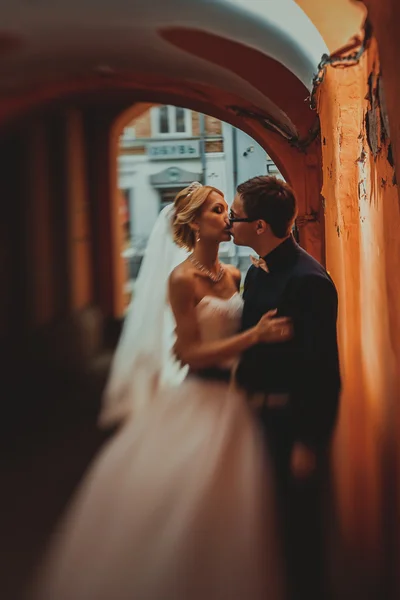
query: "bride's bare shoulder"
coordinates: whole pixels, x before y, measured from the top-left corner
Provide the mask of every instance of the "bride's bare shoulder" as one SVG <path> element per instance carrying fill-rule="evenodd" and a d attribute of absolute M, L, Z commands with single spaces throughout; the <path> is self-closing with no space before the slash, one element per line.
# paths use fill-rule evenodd
<path fill-rule="evenodd" d="M 178 265 L 171 273 L 169 280 L 169 286 L 170 292 L 181 293 L 193 293 L 195 284 L 195 271 L 191 265 L 186 261 Z"/>

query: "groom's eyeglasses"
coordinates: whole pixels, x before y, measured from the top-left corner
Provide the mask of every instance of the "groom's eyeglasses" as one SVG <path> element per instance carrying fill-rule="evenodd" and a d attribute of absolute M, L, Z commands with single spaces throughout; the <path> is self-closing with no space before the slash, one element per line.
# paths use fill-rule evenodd
<path fill-rule="evenodd" d="M 244 218 L 239 218 L 235 217 L 231 212 L 229 215 L 229 219 L 230 223 L 241 222 L 246 222 L 248 223 L 256 221 L 258 219 Z"/>

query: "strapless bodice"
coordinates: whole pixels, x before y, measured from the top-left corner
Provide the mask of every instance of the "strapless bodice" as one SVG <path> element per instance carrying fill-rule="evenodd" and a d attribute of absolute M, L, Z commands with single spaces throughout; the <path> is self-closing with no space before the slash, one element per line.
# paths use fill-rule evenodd
<path fill-rule="evenodd" d="M 203 341 L 213 341 L 229 337 L 237 333 L 240 328 L 243 305 L 243 301 L 239 293 L 236 293 L 228 299 L 224 299 L 207 295 L 198 303 L 197 307 L 198 321 L 200 330 L 200 334 Z M 218 365 L 222 367 L 230 368 L 234 361 L 225 362 Z"/>

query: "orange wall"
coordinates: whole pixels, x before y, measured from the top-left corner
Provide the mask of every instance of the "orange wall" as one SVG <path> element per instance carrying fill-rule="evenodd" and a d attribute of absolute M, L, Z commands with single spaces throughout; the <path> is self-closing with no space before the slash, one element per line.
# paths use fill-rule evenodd
<path fill-rule="evenodd" d="M 332 0 L 328 2 L 319 0 L 296 0 L 296 2 L 307 15 L 319 31 L 328 47 L 331 54 L 346 45 L 352 37 L 362 32 L 361 29 L 366 13 L 364 5 L 360 2 L 352 0 Z"/>
<path fill-rule="evenodd" d="M 388 160 L 389 140 L 383 139 L 378 102 L 369 117 L 369 134 L 376 123 L 379 149 L 375 158 L 368 143 L 366 115 L 371 106 L 368 78 L 372 72 L 372 99 L 375 91 L 379 64 L 378 49 L 374 40 L 358 66 L 344 69 L 329 68 L 319 92 L 318 107 L 321 121 L 324 183 L 322 192 L 325 199 L 325 226 L 327 266 L 337 285 L 340 299 L 339 332 L 341 358 L 344 380 L 340 421 L 336 437 L 335 458 L 338 500 L 340 509 L 342 532 L 351 544 L 356 544 L 362 552 L 370 552 L 371 565 L 376 567 L 382 558 L 382 549 L 387 542 L 383 520 L 387 517 L 385 506 L 387 502 L 385 476 L 390 456 L 390 443 L 395 439 L 399 413 L 398 404 L 400 385 L 400 315 L 398 309 L 400 282 L 398 275 L 400 260 L 400 214 L 397 187 L 394 183 L 394 170 Z M 392 473 L 391 494 L 398 474 Z"/>
<path fill-rule="evenodd" d="M 400 169 L 400 116 L 399 109 L 400 81 L 398 64 L 400 59 L 400 40 L 399 36 L 400 14 L 400 5 L 398 0 L 364 0 L 373 29 L 379 44 L 384 93 L 390 124 L 390 132 L 393 144 L 393 152 L 396 171 L 399 177 Z M 391 342 L 396 358 L 396 368 L 398 373 L 400 368 L 399 343 L 399 256 L 399 235 L 398 220 L 395 216 L 397 212 L 387 205 L 386 210 L 386 236 L 390 245 L 390 253 L 385 266 L 388 284 L 388 292 L 390 303 Z M 393 468 L 397 477 L 397 488 L 392 503 L 398 509 L 393 530 L 393 559 L 394 569 L 397 573 L 394 584 L 396 591 L 396 598 L 400 597 L 400 450 L 400 393 L 398 385 L 393 400 L 392 438 L 391 442 L 397 453 L 393 460 Z M 397 202 L 397 209 L 400 205 L 400 196 Z"/>

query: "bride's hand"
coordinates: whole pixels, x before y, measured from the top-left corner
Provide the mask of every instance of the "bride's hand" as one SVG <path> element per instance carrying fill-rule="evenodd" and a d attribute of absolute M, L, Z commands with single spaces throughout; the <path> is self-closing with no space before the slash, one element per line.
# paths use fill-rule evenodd
<path fill-rule="evenodd" d="M 270 343 L 287 341 L 293 337 L 293 330 L 290 317 L 282 317 L 276 318 L 277 309 L 268 312 L 261 318 L 256 327 L 259 342 Z"/>
<path fill-rule="evenodd" d="M 182 345 L 179 341 L 178 338 L 175 342 L 174 347 L 173 345 L 172 353 L 175 358 L 175 360 L 179 363 L 181 367 L 184 367 L 185 365 L 182 358 Z"/>

